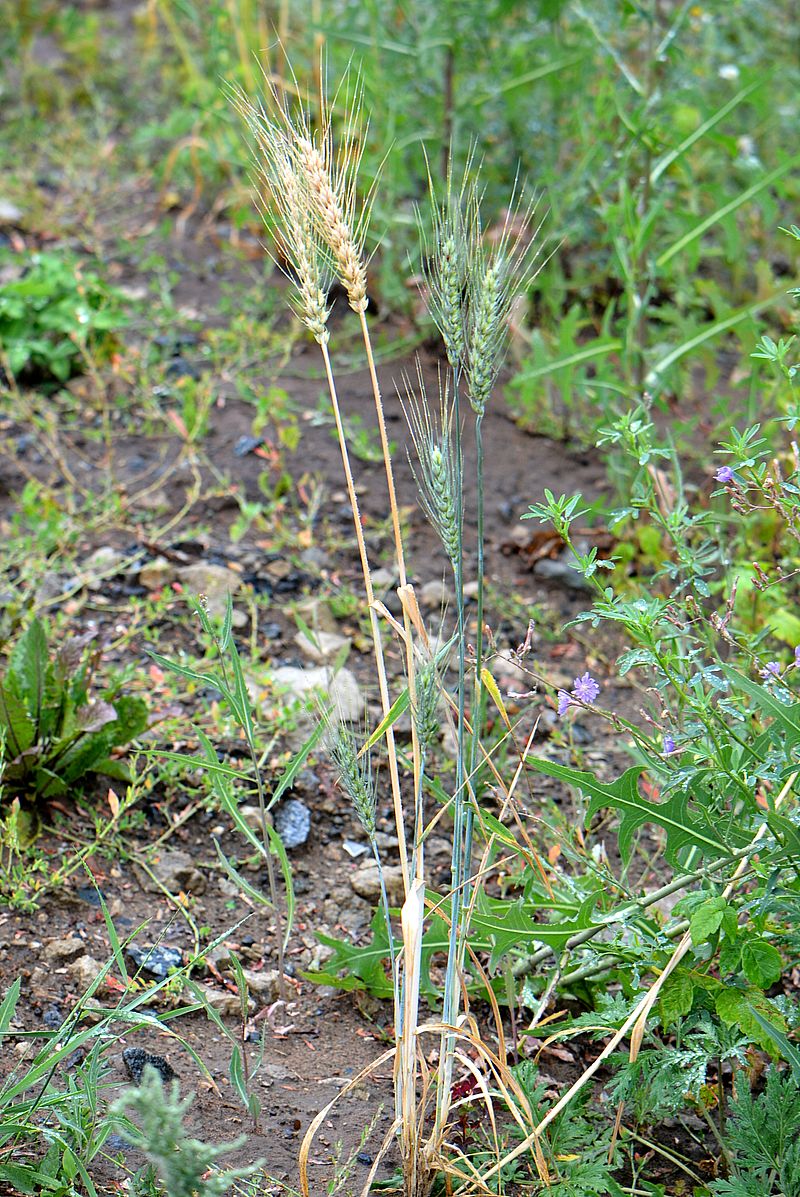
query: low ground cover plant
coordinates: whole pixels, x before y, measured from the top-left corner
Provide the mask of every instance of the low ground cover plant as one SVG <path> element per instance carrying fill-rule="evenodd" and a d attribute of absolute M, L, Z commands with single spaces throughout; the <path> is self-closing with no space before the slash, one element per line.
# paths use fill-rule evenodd
<path fill-rule="evenodd" d="M 97 270 L 86 266 L 74 254 L 45 251 L 32 254 L 21 262 L 14 256 L 5 254 L 0 265 L 0 363 L 11 377 L 63 382 L 84 368 L 87 353 L 100 360 L 108 358 L 115 344 L 114 334 L 126 324 L 122 294 L 102 279 Z"/>

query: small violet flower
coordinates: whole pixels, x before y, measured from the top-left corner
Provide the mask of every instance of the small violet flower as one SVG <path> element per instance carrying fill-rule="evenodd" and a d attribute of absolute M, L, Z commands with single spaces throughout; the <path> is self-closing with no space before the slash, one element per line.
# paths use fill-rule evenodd
<path fill-rule="evenodd" d="M 588 670 L 579 678 L 574 679 L 574 688 L 572 692 L 574 698 L 583 703 L 589 704 L 593 703 L 600 693 L 600 687 L 596 680 L 592 678 Z"/>
<path fill-rule="evenodd" d="M 800 645 L 795 647 L 794 654 L 794 663 L 795 667 L 800 668 Z"/>
<path fill-rule="evenodd" d="M 558 716 L 563 718 L 572 701 L 570 694 L 564 690 L 559 690 L 557 695 L 558 701 Z"/>
<path fill-rule="evenodd" d="M 663 751 L 665 755 L 673 754 L 676 750 L 676 743 L 672 735 L 666 734 L 663 739 Z"/>
<path fill-rule="evenodd" d="M 721 466 L 715 474 L 714 478 L 721 483 L 726 484 L 732 481 L 734 476 L 734 472 L 732 468 L 728 466 Z"/>
<path fill-rule="evenodd" d="M 779 677 L 781 673 L 781 664 L 775 660 L 767 663 L 765 667 L 760 670 L 760 676 L 764 678 Z"/>

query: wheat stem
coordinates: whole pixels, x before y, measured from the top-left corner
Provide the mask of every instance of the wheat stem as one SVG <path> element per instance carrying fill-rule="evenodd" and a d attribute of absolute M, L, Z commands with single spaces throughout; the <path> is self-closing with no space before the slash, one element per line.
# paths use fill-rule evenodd
<path fill-rule="evenodd" d="M 382 710 L 384 717 L 389 713 L 391 706 L 383 648 L 377 614 L 374 607 L 374 591 L 358 503 L 338 397 L 327 341 L 321 339 L 320 344 L 345 476 L 347 490 L 353 517 L 373 640 Z M 391 725 L 386 730 L 387 752 L 393 800 L 394 815 L 399 842 L 399 851 L 404 878 L 408 878 L 408 862 L 398 762 L 393 729 Z"/>

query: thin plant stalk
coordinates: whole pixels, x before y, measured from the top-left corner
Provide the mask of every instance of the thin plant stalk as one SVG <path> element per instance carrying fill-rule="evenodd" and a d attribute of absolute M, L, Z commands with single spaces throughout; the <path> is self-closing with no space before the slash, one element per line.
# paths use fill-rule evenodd
<path fill-rule="evenodd" d="M 349 455 L 327 340 L 319 341 L 340 449 L 348 494 L 352 512 L 367 601 L 375 655 L 382 709 L 385 718 L 391 708 L 380 627 L 374 604 L 374 593 L 371 574 Z M 386 728 L 387 752 L 392 790 L 395 822 L 398 830 L 399 848 L 404 877 L 408 877 L 408 863 L 404 832 L 404 818 L 396 748 L 393 729 L 391 725 Z"/>

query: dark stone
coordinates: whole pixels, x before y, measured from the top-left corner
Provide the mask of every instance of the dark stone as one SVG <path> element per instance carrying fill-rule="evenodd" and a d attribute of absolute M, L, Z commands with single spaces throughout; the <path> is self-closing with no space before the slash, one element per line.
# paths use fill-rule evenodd
<path fill-rule="evenodd" d="M 310 809 L 298 799 L 288 799 L 279 805 L 274 816 L 274 826 L 286 849 L 291 850 L 305 844 L 309 836 L 311 821 Z"/>
<path fill-rule="evenodd" d="M 366 1152 L 359 1152 L 356 1157 L 358 1163 L 368 1166 L 373 1164 L 374 1160 L 373 1156 Z"/>
<path fill-rule="evenodd" d="M 76 896 L 81 900 L 94 907 L 101 908 L 101 899 L 105 898 L 103 892 L 90 885 L 79 887 L 76 891 Z"/>
<path fill-rule="evenodd" d="M 236 457 L 242 458 L 253 452 L 264 443 L 263 438 L 247 435 L 243 435 L 239 437 L 234 446 L 233 452 Z"/>
<path fill-rule="evenodd" d="M 127 953 L 137 968 L 149 973 L 159 980 L 165 979 L 172 969 L 180 968 L 183 961 L 183 954 L 179 948 L 166 946 L 156 946 L 149 948 L 143 948 L 132 942 L 126 949 Z"/>
<path fill-rule="evenodd" d="M 130 1078 L 136 1085 L 140 1084 L 145 1067 L 152 1067 L 165 1083 L 175 1078 L 176 1074 L 170 1065 L 164 1057 L 150 1053 L 140 1048 L 130 1047 L 123 1050 L 122 1055 L 123 1062 Z"/>
<path fill-rule="evenodd" d="M 57 1006 L 53 1005 L 47 1008 L 43 1014 L 43 1019 L 44 1025 L 50 1029 L 55 1030 L 59 1029 L 63 1022 L 63 1014 Z"/>

